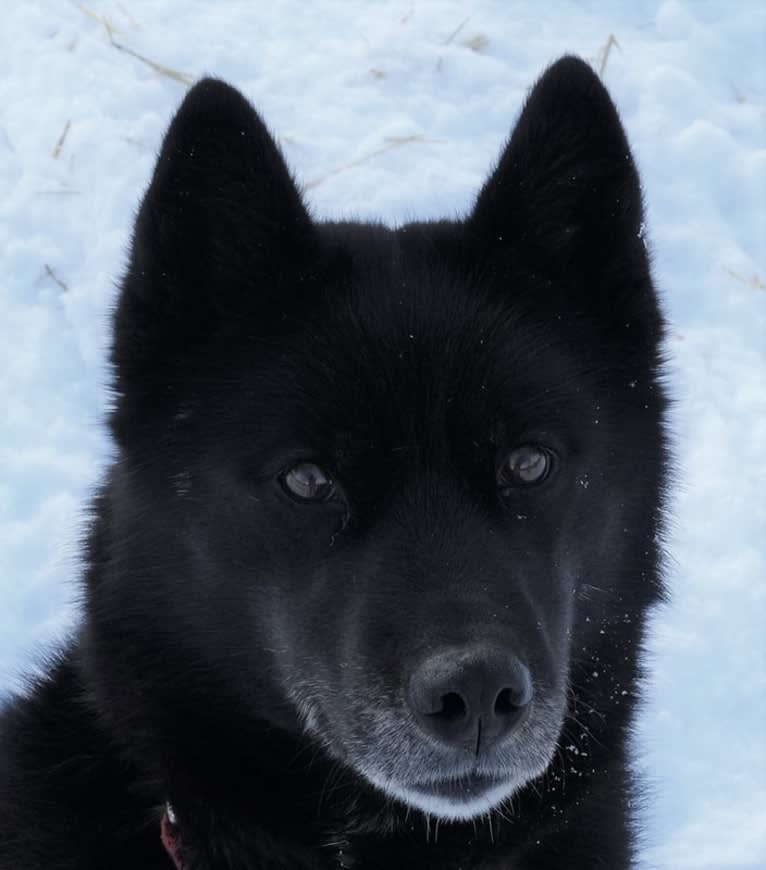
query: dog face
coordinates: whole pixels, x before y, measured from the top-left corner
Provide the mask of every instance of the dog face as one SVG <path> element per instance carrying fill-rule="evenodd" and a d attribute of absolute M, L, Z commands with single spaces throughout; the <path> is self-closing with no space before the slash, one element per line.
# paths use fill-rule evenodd
<path fill-rule="evenodd" d="M 90 667 L 126 693 L 111 703 L 145 735 L 211 729 L 226 739 L 226 722 L 236 722 L 239 734 L 266 724 L 313 744 L 381 792 L 442 819 L 468 819 L 489 811 L 544 771 L 556 750 L 578 655 L 630 595 L 648 601 L 657 590 L 622 584 L 637 569 L 636 548 L 649 546 L 662 456 L 655 452 L 659 397 L 644 360 L 655 359 L 660 326 L 640 232 L 641 206 L 637 177 L 615 110 L 594 74 L 581 62 L 565 58 L 537 82 L 498 166 L 465 221 L 386 227 L 312 222 L 272 140 L 249 105 L 226 85 L 208 80 L 193 88 L 173 122 L 142 208 L 115 321 L 116 404 L 112 422 L 120 453 L 109 486 L 116 569 L 87 593 Z"/>

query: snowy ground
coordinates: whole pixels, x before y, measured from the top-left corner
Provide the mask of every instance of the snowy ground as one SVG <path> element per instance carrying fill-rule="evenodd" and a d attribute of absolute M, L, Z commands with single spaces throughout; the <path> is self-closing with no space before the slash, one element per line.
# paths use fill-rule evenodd
<path fill-rule="evenodd" d="M 4 5 L 0 31 L 0 692 L 12 687 L 34 653 L 63 635 L 76 617 L 74 590 L 84 503 L 109 452 L 100 416 L 106 400 L 104 354 L 109 307 L 122 266 L 133 211 L 149 176 L 162 132 L 185 90 L 184 80 L 212 72 L 238 85 L 262 109 L 319 216 L 379 216 L 391 222 L 463 212 L 500 148 L 526 89 L 548 62 L 563 52 L 577 52 L 599 67 L 621 110 L 643 174 L 656 272 L 672 322 L 674 421 L 681 471 L 670 542 L 672 605 L 656 616 L 649 646 L 654 677 L 636 744 L 640 763 L 653 784 L 646 810 L 645 870 L 766 868 L 766 465 L 766 4 L 741 0 L 622 2 L 459 2 L 236 2 L 129 0 L 87 3 L 18 0 Z M 149 59 L 182 75 L 159 71 Z"/>

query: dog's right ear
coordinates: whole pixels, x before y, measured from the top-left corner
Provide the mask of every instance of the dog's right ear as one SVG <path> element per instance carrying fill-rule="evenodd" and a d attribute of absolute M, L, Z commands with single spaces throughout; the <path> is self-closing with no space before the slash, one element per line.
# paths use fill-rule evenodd
<path fill-rule="evenodd" d="M 260 299 L 277 294 L 291 267 L 296 270 L 312 248 L 312 222 L 276 144 L 252 106 L 237 90 L 216 79 L 204 79 L 191 88 L 174 118 L 165 137 L 153 177 L 137 217 L 129 263 L 115 315 L 112 360 L 115 368 L 117 396 L 139 390 L 156 378 L 168 359 L 182 354 L 212 331 L 222 312 L 244 305 L 257 305 Z"/>

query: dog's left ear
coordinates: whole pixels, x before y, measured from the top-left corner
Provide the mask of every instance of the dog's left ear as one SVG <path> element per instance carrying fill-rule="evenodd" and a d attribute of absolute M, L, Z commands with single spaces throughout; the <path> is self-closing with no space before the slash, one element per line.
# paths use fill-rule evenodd
<path fill-rule="evenodd" d="M 623 256 L 627 246 L 643 257 L 643 248 L 638 239 L 642 218 L 642 201 L 639 180 L 630 150 L 616 109 L 597 74 L 582 60 L 568 55 L 550 66 L 533 88 L 498 165 L 479 195 L 467 227 L 484 244 L 501 251 L 505 247 L 525 251 L 559 272 L 588 272 L 608 264 L 610 258 Z"/>

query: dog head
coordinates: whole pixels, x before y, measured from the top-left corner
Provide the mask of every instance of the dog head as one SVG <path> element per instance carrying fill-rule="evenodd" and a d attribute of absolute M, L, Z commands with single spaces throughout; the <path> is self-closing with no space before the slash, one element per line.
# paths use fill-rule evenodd
<path fill-rule="evenodd" d="M 497 805 L 544 771 L 556 750 L 577 660 L 616 615 L 656 596 L 654 534 L 662 463 L 657 349 L 661 326 L 641 232 L 642 206 L 637 174 L 617 113 L 597 77 L 583 62 L 566 57 L 548 70 L 533 89 L 499 162 L 465 220 L 385 226 L 313 222 L 272 138 L 245 99 L 221 82 L 206 79 L 191 90 L 170 128 L 136 224 L 131 258 L 116 312 L 113 353 L 116 398 L 112 424 L 119 452 L 108 486 L 108 568 L 92 575 L 88 596 L 88 650 L 98 685 L 121 686 L 116 706 L 146 734 L 215 729 L 230 719 L 241 732 L 264 722 L 314 743 L 385 794 L 444 819 L 469 819 Z"/>

